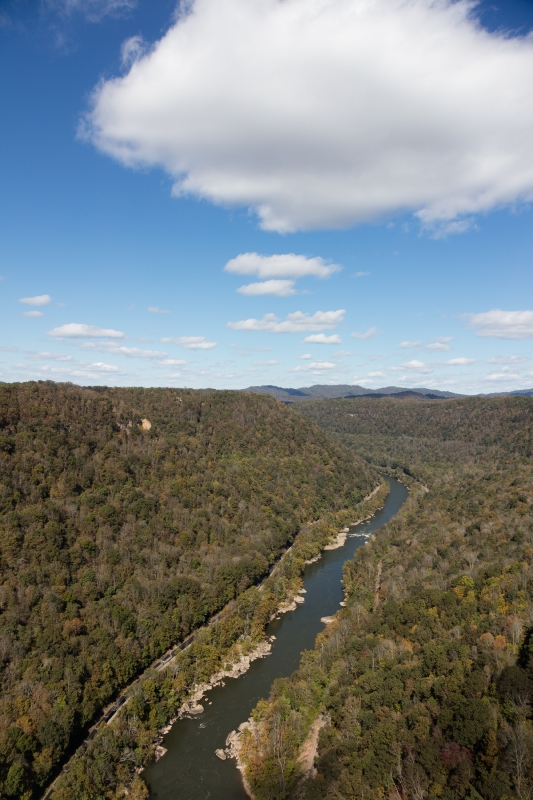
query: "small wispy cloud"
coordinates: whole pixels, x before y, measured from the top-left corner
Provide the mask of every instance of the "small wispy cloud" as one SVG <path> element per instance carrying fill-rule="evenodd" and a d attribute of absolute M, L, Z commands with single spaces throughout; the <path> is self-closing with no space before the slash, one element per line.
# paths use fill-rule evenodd
<path fill-rule="evenodd" d="M 406 349 L 411 348 L 417 347 L 421 345 L 421 341 L 419 340 L 415 340 L 417 341 L 402 341 L 402 342 L 398 344 L 398 348 Z"/>
<path fill-rule="evenodd" d="M 150 361 L 157 361 L 165 358 L 169 355 L 163 351 L 149 350 L 136 347 L 131 347 L 120 345 L 113 341 L 104 341 L 100 342 L 84 342 L 79 345 L 82 349 L 97 352 L 104 352 L 129 358 L 133 358 Z"/>
<path fill-rule="evenodd" d="M 457 357 L 459 358 L 454 358 L 449 360 L 445 362 L 446 365 L 451 366 L 465 366 L 470 365 L 475 363 L 476 359 L 461 357 Z"/>
<path fill-rule="evenodd" d="M 489 360 L 489 363 L 500 364 L 506 364 L 510 365 L 515 364 L 522 363 L 528 360 L 527 357 L 523 356 L 514 355 L 512 356 L 496 356 Z"/>
<path fill-rule="evenodd" d="M 371 274 L 371 272 L 367 271 L 358 271 L 353 274 L 353 277 L 360 278 L 364 277 L 372 275 Z"/>
<path fill-rule="evenodd" d="M 452 350 L 447 344 L 440 342 L 435 342 L 427 345 L 425 349 L 429 351 L 436 352 L 446 352 Z"/>
<path fill-rule="evenodd" d="M 351 335 L 352 338 L 360 340 L 367 340 L 373 338 L 378 333 L 378 329 L 375 326 L 368 329 L 364 332 L 353 332 Z"/>
<path fill-rule="evenodd" d="M 496 308 L 490 311 L 477 314 L 466 315 L 469 329 L 477 329 L 476 336 L 490 338 L 513 339 L 524 339 L 533 338 L 533 310 L 513 311 L 504 311 Z"/>
<path fill-rule="evenodd" d="M 323 374 L 338 369 L 338 364 L 332 362 L 324 361 L 315 361 L 305 365 L 300 365 L 289 370 L 291 372 L 312 371 L 315 374 Z"/>
<path fill-rule="evenodd" d="M 340 265 L 330 263 L 319 257 L 310 258 L 292 253 L 267 256 L 261 255 L 255 252 L 246 252 L 225 263 L 224 271 L 244 275 L 255 275 L 264 280 L 285 278 L 296 279 L 308 276 L 324 279 L 329 277 L 334 273 L 342 269 Z"/>
<path fill-rule="evenodd" d="M 136 35 L 125 40 L 121 46 L 121 59 L 122 67 L 128 69 L 136 61 L 140 59 L 147 51 L 148 47 L 142 36 Z"/>
<path fill-rule="evenodd" d="M 137 4 L 137 0 L 44 0 L 44 6 L 50 11 L 54 11 L 65 16 L 69 16 L 75 13 L 80 12 L 89 22 L 98 22 L 107 16 L 115 16 L 123 14 L 135 8 Z"/>
<path fill-rule="evenodd" d="M 312 359 L 312 355 L 310 354 L 303 354 L 297 357 L 302 360 L 307 360 Z"/>
<path fill-rule="evenodd" d="M 41 365 L 17 364 L 15 368 L 22 371 L 30 371 L 34 374 L 48 375 L 62 378 L 71 377 L 76 378 L 99 379 L 103 376 L 122 376 L 126 374 L 124 370 L 116 366 L 102 362 L 95 362 L 90 364 L 82 362 L 78 362 L 68 366 L 62 366 L 46 364 Z"/>
<path fill-rule="evenodd" d="M 179 345 L 185 349 L 194 350 L 208 350 L 217 346 L 218 342 L 210 342 L 203 336 L 182 336 L 180 337 L 167 337 L 160 339 L 161 343 L 170 343 Z"/>
<path fill-rule="evenodd" d="M 239 287 L 237 291 L 243 295 L 254 296 L 273 295 L 283 297 L 289 296 L 297 293 L 294 288 L 295 280 L 289 280 L 273 279 L 265 281 L 253 283 Z"/>
<path fill-rule="evenodd" d="M 427 223 L 423 226 L 431 233 L 432 238 L 437 239 L 445 238 L 451 235 L 463 234 L 476 227 L 474 220 L 470 218 L 459 220 L 439 222 L 432 221 Z M 421 217 L 423 215 L 416 215 Z"/>
<path fill-rule="evenodd" d="M 338 334 L 329 335 L 323 334 L 313 334 L 305 337 L 301 342 L 306 343 L 323 344 L 330 345 L 341 344 L 342 340 Z"/>
<path fill-rule="evenodd" d="M 265 314 L 262 319 L 249 318 L 250 319 L 227 323 L 227 327 L 234 330 L 261 331 L 278 334 L 283 333 L 297 333 L 309 331 L 319 331 L 336 327 L 344 319 L 345 309 L 330 311 L 325 312 L 319 311 L 312 315 L 299 311 L 288 314 L 285 320 L 281 320 L 273 313 Z"/>
<path fill-rule="evenodd" d="M 276 360 L 272 359 L 273 360 L 261 361 L 256 361 L 252 362 L 254 366 L 271 366 L 278 365 L 280 361 Z"/>
<path fill-rule="evenodd" d="M 22 316 L 32 318 L 39 318 L 44 316 L 43 312 L 35 310 L 31 311 L 22 312 Z"/>
<path fill-rule="evenodd" d="M 452 341 L 452 337 L 448 336 L 434 338 L 431 343 L 427 344 L 425 349 L 429 351 L 436 352 L 444 352 L 452 350 L 447 344 Z"/>
<path fill-rule="evenodd" d="M 55 328 L 48 332 L 48 335 L 57 338 L 96 338 L 119 339 L 125 339 L 125 333 L 112 329 L 106 329 L 91 325 L 76 323 L 70 323 Z"/>
<path fill-rule="evenodd" d="M 56 354 L 48 352 L 42 352 L 38 353 L 35 353 L 28 355 L 29 360 L 37 361 L 41 361 L 45 360 L 49 361 L 68 362 L 73 360 L 72 356 L 63 354 Z"/>
<path fill-rule="evenodd" d="M 495 382 L 504 381 L 513 381 L 522 380 L 523 376 L 520 373 L 502 372 L 500 373 L 492 373 L 487 375 L 486 378 L 487 380 Z"/>
<path fill-rule="evenodd" d="M 40 307 L 48 305 L 52 302 L 52 298 L 47 294 L 20 298 L 18 302 L 24 304 L 36 307 Z"/>
<path fill-rule="evenodd" d="M 406 370 L 414 372 L 423 373 L 429 373 L 433 371 L 433 368 L 428 364 L 419 360 L 414 359 L 408 362 L 405 362 L 399 365 L 390 368 L 391 370 L 398 371 L 402 371 Z"/>
<path fill-rule="evenodd" d="M 149 313 L 160 314 L 171 314 L 170 310 L 162 309 L 156 306 L 150 306 L 148 307 L 148 311 Z"/>

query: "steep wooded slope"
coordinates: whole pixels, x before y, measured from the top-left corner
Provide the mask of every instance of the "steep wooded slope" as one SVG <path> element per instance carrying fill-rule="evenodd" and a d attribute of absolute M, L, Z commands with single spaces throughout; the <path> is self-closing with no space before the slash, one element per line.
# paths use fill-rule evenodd
<path fill-rule="evenodd" d="M 69 748 L 79 742 L 89 723 L 134 675 L 226 603 L 262 578 L 303 524 L 358 502 L 374 485 L 375 475 L 363 462 L 327 439 L 316 426 L 270 398 L 240 393 L 131 389 L 87 389 L 50 382 L 0 386 L 0 657 L 2 682 L 0 700 L 0 796 L 30 798 L 38 795 Z M 93 796 L 115 796 L 115 778 Z"/>
<path fill-rule="evenodd" d="M 244 742 L 249 778 L 259 799 L 304 797 L 308 800 L 347 800 L 355 797 L 394 800 L 493 800 L 530 798 L 533 791 L 533 731 L 531 702 L 533 698 L 533 467 L 531 456 L 533 402 L 526 398 L 482 400 L 476 398 L 436 404 L 384 400 L 311 403 L 301 409 L 370 459 L 403 477 L 411 486 L 410 498 L 396 519 L 382 528 L 345 568 L 346 608 L 318 639 L 316 649 L 304 656 L 300 670 L 287 680 L 276 682 L 269 702 L 256 708 L 256 732 Z M 316 778 L 302 781 L 297 768 L 297 754 L 311 724 L 321 711 L 328 723 L 320 735 Z M 430 491 L 410 477 L 422 479 Z"/>

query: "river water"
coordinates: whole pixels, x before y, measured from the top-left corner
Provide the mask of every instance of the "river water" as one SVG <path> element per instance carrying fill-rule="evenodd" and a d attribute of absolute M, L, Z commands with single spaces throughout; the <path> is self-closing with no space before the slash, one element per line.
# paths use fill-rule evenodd
<path fill-rule="evenodd" d="M 345 546 L 332 551 L 325 551 L 319 561 L 307 567 L 304 574 L 305 602 L 268 625 L 266 636 L 276 636 L 271 654 L 265 658 L 253 661 L 247 673 L 236 679 L 226 679 L 225 686 L 218 686 L 206 693 L 202 702 L 206 711 L 196 718 L 178 720 L 164 739 L 163 745 L 168 751 L 159 761 L 150 765 L 142 774 L 150 790 L 150 800 L 246 800 L 241 778 L 233 760 L 222 761 L 215 754 L 215 749 L 224 748 L 227 735 L 249 717 L 259 699 L 268 697 L 272 682 L 277 678 L 289 675 L 298 667 L 302 651 L 313 648 L 316 636 L 324 627 L 319 618 L 335 614 L 343 597 L 341 581 L 343 564 L 352 557 L 356 549 L 365 543 L 366 537 L 390 520 L 402 506 L 407 496 L 406 486 L 389 477 L 390 491 L 385 507 L 369 520 L 352 527 Z"/>

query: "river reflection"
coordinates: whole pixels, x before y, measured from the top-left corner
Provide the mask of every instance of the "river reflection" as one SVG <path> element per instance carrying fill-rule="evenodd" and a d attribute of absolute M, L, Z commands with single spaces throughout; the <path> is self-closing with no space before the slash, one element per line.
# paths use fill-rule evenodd
<path fill-rule="evenodd" d="M 151 791 L 149 800 L 246 800 L 241 778 L 233 760 L 222 761 L 215 756 L 215 750 L 224 747 L 227 735 L 250 716 L 252 710 L 260 699 L 268 696 L 272 682 L 278 677 L 287 676 L 298 667 L 302 651 L 313 647 L 316 636 L 324 627 L 320 617 L 335 614 L 343 597 L 341 581 L 343 565 L 366 540 L 367 536 L 389 521 L 398 511 L 407 497 L 406 486 L 389 477 L 390 492 L 384 508 L 369 520 L 351 528 L 345 545 L 337 550 L 325 551 L 319 561 L 307 567 L 304 576 L 305 602 L 268 625 L 267 636 L 276 636 L 271 655 L 253 662 L 248 672 L 238 679 L 226 679 L 225 686 L 219 686 L 206 693 L 202 702 L 206 711 L 199 717 L 177 721 L 162 743 L 168 751 L 164 757 L 146 769 L 142 775 Z"/>

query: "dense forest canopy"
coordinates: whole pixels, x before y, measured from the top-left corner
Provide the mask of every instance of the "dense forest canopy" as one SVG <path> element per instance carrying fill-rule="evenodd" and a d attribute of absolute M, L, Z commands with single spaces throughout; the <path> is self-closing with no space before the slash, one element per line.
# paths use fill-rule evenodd
<path fill-rule="evenodd" d="M 399 515 L 375 535 L 344 568 L 347 606 L 318 638 L 315 650 L 305 654 L 297 673 L 275 683 L 269 701 L 261 703 L 254 712 L 255 730 L 245 735 L 244 752 L 248 776 L 258 800 L 302 797 L 306 800 L 351 800 L 355 798 L 398 800 L 526 800 L 533 796 L 533 471 L 532 454 L 533 400 L 528 398 L 468 399 L 438 402 L 410 402 L 386 399 L 329 401 L 304 404 L 298 408 L 339 440 L 410 484 L 410 497 Z M 299 773 L 298 755 L 312 723 L 323 714 L 315 777 Z"/>
<path fill-rule="evenodd" d="M 85 389 L 70 385 L 38 382 L 0 386 L 0 797 L 37 798 L 68 750 L 79 743 L 89 724 L 131 678 L 228 602 L 244 593 L 265 575 L 302 526 L 326 514 L 355 506 L 375 485 L 376 473 L 362 460 L 331 440 L 314 424 L 269 397 L 233 392 L 200 392 L 166 389 Z M 65 797 L 117 797 L 117 778 L 109 764 L 114 760 L 108 747 L 101 789 L 94 775 L 87 782 L 89 795 L 74 787 Z M 154 709 L 149 735 L 141 731 L 130 737 L 140 752 L 159 723 Z"/>

